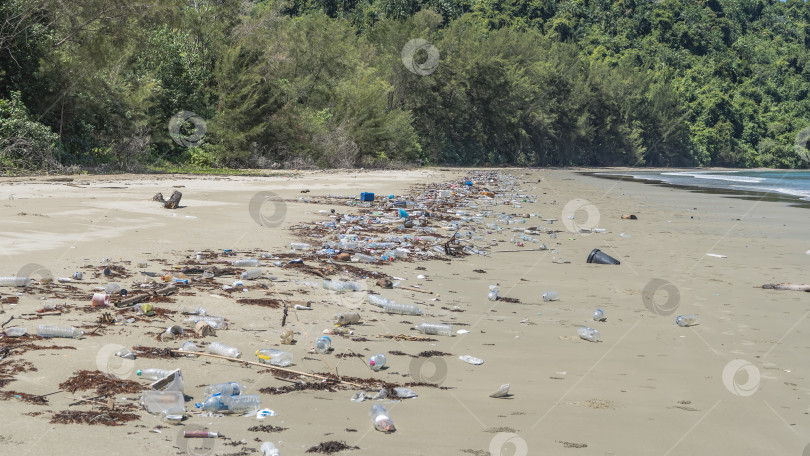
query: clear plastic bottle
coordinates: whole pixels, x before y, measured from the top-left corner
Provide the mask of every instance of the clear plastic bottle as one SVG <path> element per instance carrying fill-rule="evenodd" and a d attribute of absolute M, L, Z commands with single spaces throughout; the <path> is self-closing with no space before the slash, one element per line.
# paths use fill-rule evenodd
<path fill-rule="evenodd" d="M 258 411 L 261 407 L 261 402 L 260 395 L 244 395 L 224 396 L 220 399 L 227 407 L 227 413 L 240 414 L 252 413 Z"/>
<path fill-rule="evenodd" d="M 580 327 L 578 331 L 579 337 L 585 340 L 593 342 L 598 342 L 600 336 L 599 332 L 595 329 L 583 326 L 584 327 Z"/>
<path fill-rule="evenodd" d="M 593 313 L 593 320 L 596 321 L 601 321 L 605 318 L 604 315 L 604 310 L 602 309 L 596 309 Z"/>
<path fill-rule="evenodd" d="M 105 286 L 105 287 L 104 291 L 108 294 L 113 295 L 119 294 L 121 289 L 120 285 L 116 283 L 110 283 Z"/>
<path fill-rule="evenodd" d="M 43 325 L 38 325 L 38 335 L 41 337 L 52 338 L 50 337 L 78 338 L 82 336 L 84 332 L 71 326 Z"/>
<path fill-rule="evenodd" d="M 192 323 L 196 324 L 197 322 L 202 321 L 206 323 L 210 326 L 215 329 L 226 329 L 227 325 L 222 316 L 216 316 L 199 315 L 197 316 L 192 316 L 183 321 L 187 323 Z"/>
<path fill-rule="evenodd" d="M 681 315 L 676 318 L 676 325 L 683 327 L 687 327 L 693 325 L 697 323 L 697 314 L 689 314 L 687 315 Z"/>
<path fill-rule="evenodd" d="M 290 329 L 284 329 L 280 335 L 281 343 L 285 345 L 291 345 L 294 338 L 294 334 L 292 330 Z"/>
<path fill-rule="evenodd" d="M 331 347 L 331 339 L 327 336 L 320 336 L 317 340 L 315 346 L 316 351 L 322 354 L 327 352 Z"/>
<path fill-rule="evenodd" d="M 367 297 L 367 300 L 369 303 L 378 307 L 384 308 L 386 304 L 390 303 L 391 301 L 387 298 L 385 298 L 381 296 L 373 294 L 369 294 Z"/>
<path fill-rule="evenodd" d="M 260 450 L 264 456 L 280 456 L 280 450 L 271 442 L 265 442 L 261 444 Z"/>
<path fill-rule="evenodd" d="M 558 298 L 558 292 L 554 291 L 543 292 L 542 297 L 543 301 L 550 301 L 557 300 Z"/>
<path fill-rule="evenodd" d="M 220 396 L 224 396 L 241 395 L 246 390 L 246 386 L 244 384 L 237 382 L 229 382 L 225 383 L 220 383 L 207 386 L 204 390 L 204 396 L 209 397 L 217 395 Z"/>
<path fill-rule="evenodd" d="M 209 396 L 204 402 L 200 403 L 195 403 L 195 406 L 203 411 L 210 412 L 222 412 L 227 411 L 228 407 L 222 400 L 222 396 Z"/>
<path fill-rule="evenodd" d="M 360 317 L 359 313 L 352 312 L 350 313 L 339 313 L 335 315 L 334 320 L 334 324 L 340 326 L 348 325 L 356 323 L 360 321 Z"/>
<path fill-rule="evenodd" d="M 494 285 L 490 285 L 489 287 L 489 291 L 487 296 L 488 300 L 492 301 L 496 301 L 498 298 L 499 290 L 498 286 Z"/>
<path fill-rule="evenodd" d="M 422 311 L 420 308 L 415 305 L 409 304 L 405 304 L 389 301 L 383 306 L 383 310 L 388 313 L 408 315 L 421 315 Z"/>
<path fill-rule="evenodd" d="M 255 352 L 261 363 L 270 364 L 275 366 L 284 367 L 291 365 L 293 361 L 293 354 L 286 351 L 275 349 L 260 349 Z"/>
<path fill-rule="evenodd" d="M 242 272 L 240 278 L 244 280 L 253 280 L 261 277 L 262 275 L 262 270 L 260 269 L 253 269 Z"/>
<path fill-rule="evenodd" d="M 193 341 L 189 340 L 183 343 L 180 349 L 181 351 L 194 352 L 198 352 L 200 351 L 198 347 Z M 189 354 L 185 355 L 188 357 L 195 357 L 195 355 Z"/>
<path fill-rule="evenodd" d="M 421 323 L 414 328 L 424 334 L 435 335 L 447 336 L 451 336 L 452 332 L 452 326 L 447 324 L 431 323 Z"/>
<path fill-rule="evenodd" d="M 230 346 L 220 342 L 214 342 L 209 345 L 208 350 L 209 353 L 221 356 L 229 357 L 234 358 L 240 358 L 241 354 L 237 348 Z"/>
<path fill-rule="evenodd" d="M 307 250 L 311 248 L 311 245 L 306 243 L 290 243 L 290 246 L 292 250 Z"/>
<path fill-rule="evenodd" d="M 254 258 L 247 258 L 249 259 L 235 260 L 230 264 L 235 267 L 257 267 L 263 265 L 258 259 Z"/>
<path fill-rule="evenodd" d="M 23 336 L 27 334 L 27 330 L 25 328 L 19 327 L 10 327 L 3 330 L 4 334 L 8 337 L 19 337 Z"/>
<path fill-rule="evenodd" d="M 369 358 L 368 364 L 373 371 L 379 371 L 386 363 L 386 358 L 384 354 L 375 354 Z"/>
<path fill-rule="evenodd" d="M 151 368 L 141 370 L 137 370 L 136 375 L 140 376 L 145 379 L 155 381 L 160 380 L 170 375 L 174 370 L 167 369 Z"/>
<path fill-rule="evenodd" d="M 323 288 L 332 291 L 341 292 L 346 291 L 346 287 L 344 283 L 339 281 L 324 280 L 322 284 Z"/>
<path fill-rule="evenodd" d="M 367 263 L 374 263 L 378 260 L 373 256 L 359 253 L 357 253 L 352 257 L 357 261 Z"/>
<path fill-rule="evenodd" d="M 0 277 L 0 286 L 19 287 L 25 287 L 29 281 L 29 277 Z"/>
<path fill-rule="evenodd" d="M 384 406 L 380 404 L 373 404 L 369 413 L 369 414 L 372 419 L 375 429 L 382 432 L 391 432 L 395 431 L 395 426 L 390 416 Z"/>

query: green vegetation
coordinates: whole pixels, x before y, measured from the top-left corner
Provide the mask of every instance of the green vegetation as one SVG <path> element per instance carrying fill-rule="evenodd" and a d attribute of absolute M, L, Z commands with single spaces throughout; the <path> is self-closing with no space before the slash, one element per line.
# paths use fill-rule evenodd
<path fill-rule="evenodd" d="M 417 164 L 555 166 L 713 166 L 797 168 L 809 165 L 796 154 L 794 143 L 799 132 L 810 125 L 810 6 L 801 0 L 565 0 L 140 0 L 6 0 L 0 4 L 0 169 L 21 171 L 74 166 L 98 171 L 175 169 L 204 170 L 235 168 L 398 166 Z M 415 51 L 411 69 L 403 63 L 402 50 L 415 38 L 431 43 Z M 198 122 L 177 122 L 174 135 L 169 131 L 172 117 L 183 111 L 197 114 Z M 429 60 L 438 50 L 438 64 Z"/>

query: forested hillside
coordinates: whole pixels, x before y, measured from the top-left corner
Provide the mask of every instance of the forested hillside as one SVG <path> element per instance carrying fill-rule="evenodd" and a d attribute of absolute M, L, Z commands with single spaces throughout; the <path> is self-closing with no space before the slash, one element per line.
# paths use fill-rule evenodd
<path fill-rule="evenodd" d="M 367 167 L 403 164 L 561 166 L 569 165 L 807 167 L 795 145 L 799 133 L 810 126 L 810 60 L 810 6 L 799 0 L 616 0 L 294 0 L 3 0 L 0 4 L 0 168 L 22 170 L 76 165 L 102 171 L 152 169 L 179 164 L 188 167 Z"/>

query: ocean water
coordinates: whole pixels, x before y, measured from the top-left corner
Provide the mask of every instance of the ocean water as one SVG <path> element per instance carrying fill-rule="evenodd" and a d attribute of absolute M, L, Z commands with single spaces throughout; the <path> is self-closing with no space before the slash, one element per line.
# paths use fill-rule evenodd
<path fill-rule="evenodd" d="M 592 173 L 596 176 L 639 180 L 678 186 L 715 190 L 719 193 L 739 194 L 741 192 L 754 192 L 764 194 L 777 195 L 810 203 L 810 171 L 780 170 L 754 171 L 718 171 L 686 170 L 678 171 L 671 171 L 629 171 Z"/>

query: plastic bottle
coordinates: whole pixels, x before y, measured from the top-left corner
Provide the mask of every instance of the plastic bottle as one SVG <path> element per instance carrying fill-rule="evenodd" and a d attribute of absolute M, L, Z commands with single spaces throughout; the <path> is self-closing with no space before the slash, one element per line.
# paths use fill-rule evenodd
<path fill-rule="evenodd" d="M 8 337 L 20 337 L 26 335 L 27 331 L 25 328 L 19 327 L 10 327 L 3 330 L 4 334 Z"/>
<path fill-rule="evenodd" d="M 372 419 L 375 429 L 382 432 L 391 432 L 395 431 L 395 426 L 390 416 L 384 406 L 380 404 L 373 404 L 369 414 Z"/>
<path fill-rule="evenodd" d="M 676 325 L 683 327 L 687 327 L 693 325 L 697 323 L 697 314 L 689 314 L 687 315 L 681 315 L 676 318 Z"/>
<path fill-rule="evenodd" d="M 382 354 L 375 354 L 369 358 L 368 364 L 373 371 L 379 371 L 386 363 L 386 357 Z"/>
<path fill-rule="evenodd" d="M 209 353 L 221 356 L 229 357 L 234 358 L 240 358 L 241 354 L 237 348 L 218 342 L 214 342 L 209 345 L 208 350 Z"/>
<path fill-rule="evenodd" d="M 335 315 L 334 320 L 335 325 L 342 326 L 356 323 L 360 321 L 360 317 L 359 313 L 354 312 L 350 313 L 339 313 Z"/>
<path fill-rule="evenodd" d="M 204 390 L 204 397 L 210 397 L 215 395 L 224 396 L 241 395 L 246 389 L 244 384 L 237 382 L 229 382 L 225 383 L 221 383 L 207 386 Z"/>
<path fill-rule="evenodd" d="M 495 285 L 490 285 L 489 288 L 489 292 L 487 296 L 488 300 L 492 301 L 496 301 L 498 298 L 499 290 L 497 286 Z"/>
<path fill-rule="evenodd" d="M 21 287 L 25 287 L 29 281 L 29 277 L 0 277 L 0 286 L 6 286 L 13 287 L 11 286 Z"/>
<path fill-rule="evenodd" d="M 170 375 L 174 370 L 154 368 L 150 368 L 142 370 L 137 370 L 136 375 L 140 376 L 145 379 L 155 381 L 160 380 Z"/>
<path fill-rule="evenodd" d="M 293 354 L 286 351 L 275 349 L 260 349 L 255 352 L 261 363 L 270 364 L 275 366 L 284 367 L 289 366 L 293 361 Z"/>
<path fill-rule="evenodd" d="M 280 456 L 280 450 L 271 442 L 264 442 L 260 448 L 264 456 Z"/>
<path fill-rule="evenodd" d="M 284 329 L 281 334 L 280 336 L 281 340 L 281 343 L 285 345 L 291 345 L 294 337 L 294 332 L 290 329 Z"/>
<path fill-rule="evenodd" d="M 189 340 L 184 342 L 180 349 L 181 351 L 194 352 L 198 352 L 200 351 L 196 344 L 193 341 Z M 188 354 L 185 356 L 189 357 L 193 357 L 196 355 Z"/>
<path fill-rule="evenodd" d="M 544 293 L 543 292 L 542 297 L 543 301 L 550 301 L 557 300 L 558 298 L 558 293 L 555 291 L 549 291 Z"/>
<path fill-rule="evenodd" d="M 372 294 L 367 295 L 367 299 L 369 303 L 378 307 L 384 308 L 386 304 L 390 303 L 391 301 L 387 298 L 382 297 L 378 295 Z"/>
<path fill-rule="evenodd" d="M 420 308 L 415 305 L 409 304 L 403 304 L 390 301 L 383 306 L 383 310 L 388 313 L 408 315 L 421 315 L 422 311 Z"/>
<path fill-rule="evenodd" d="M 249 259 L 235 260 L 230 264 L 235 267 L 256 267 L 261 266 L 261 262 L 255 258 L 247 258 Z"/>
<path fill-rule="evenodd" d="M 52 337 L 75 338 L 80 338 L 85 332 L 71 326 L 43 325 L 38 325 L 38 336 L 48 338 Z"/>
<path fill-rule="evenodd" d="M 222 397 L 221 400 L 227 407 L 227 412 L 236 414 L 239 413 L 244 414 L 258 411 L 261 407 L 261 402 L 260 395 L 238 395 Z"/>
<path fill-rule="evenodd" d="M 434 335 L 451 336 L 452 332 L 452 327 L 451 325 L 435 323 L 421 323 L 414 328 L 424 334 Z"/>
<path fill-rule="evenodd" d="M 596 309 L 593 313 L 593 320 L 596 321 L 600 321 L 604 319 L 604 310 L 602 309 Z"/>
<path fill-rule="evenodd" d="M 226 329 L 227 325 L 223 317 L 219 316 L 209 316 L 205 315 L 201 316 L 200 315 L 196 316 L 192 316 L 183 321 L 189 323 L 193 323 L 195 324 L 200 321 L 204 321 L 210 326 L 215 329 Z"/>
<path fill-rule="evenodd" d="M 338 281 L 324 280 L 322 284 L 323 288 L 332 291 L 341 292 L 346 291 L 345 283 Z"/>
<path fill-rule="evenodd" d="M 112 295 L 119 294 L 119 293 L 121 289 L 120 285 L 116 283 L 111 283 L 107 284 L 104 291 L 108 294 Z"/>
<path fill-rule="evenodd" d="M 315 346 L 316 351 L 322 354 L 327 352 L 331 347 L 331 339 L 327 336 L 322 336 L 317 339 Z"/>
<path fill-rule="evenodd" d="M 220 412 L 227 411 L 228 407 L 222 401 L 221 396 L 212 396 L 207 398 L 204 402 L 200 403 L 195 403 L 195 406 L 203 411 L 210 412 Z"/>
<path fill-rule="evenodd" d="M 378 260 L 373 256 L 359 253 L 356 253 L 353 257 L 353 259 L 355 259 L 360 262 L 370 263 L 374 263 Z"/>
<path fill-rule="evenodd" d="M 260 269 L 252 269 L 242 272 L 242 273 L 240 277 L 244 280 L 253 280 L 261 277 L 262 275 L 262 270 Z"/>
<path fill-rule="evenodd" d="M 599 332 L 595 329 L 583 326 L 579 328 L 578 333 L 580 338 L 593 342 L 598 342 L 600 336 Z"/>
<path fill-rule="evenodd" d="M 307 250 L 311 248 L 311 245 L 306 243 L 290 243 L 290 246 L 292 250 Z"/>

